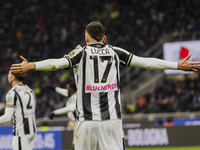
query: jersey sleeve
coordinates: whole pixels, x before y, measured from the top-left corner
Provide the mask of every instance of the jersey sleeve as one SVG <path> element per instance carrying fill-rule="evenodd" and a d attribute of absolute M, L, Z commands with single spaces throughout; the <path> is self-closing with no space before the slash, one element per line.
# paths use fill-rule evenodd
<path fill-rule="evenodd" d="M 84 48 L 82 48 L 79 44 L 77 47 L 68 54 L 64 55 L 64 59 L 65 57 L 69 62 L 69 67 L 66 69 L 71 69 L 77 66 L 77 65 L 80 61 L 82 56 L 82 52 Z"/>
<path fill-rule="evenodd" d="M 57 87 L 55 89 L 56 93 L 58 93 L 66 97 L 68 97 L 68 90 L 63 88 Z"/>
<path fill-rule="evenodd" d="M 17 98 L 15 92 L 13 91 L 9 91 L 6 96 L 6 104 L 7 106 L 5 107 L 15 107 L 16 106 L 16 102 Z"/>
<path fill-rule="evenodd" d="M 11 119 L 15 111 L 15 108 L 11 108 L 7 107 L 5 109 L 5 114 L 4 115 L 0 117 L 0 124 L 1 124 L 11 121 Z"/>
<path fill-rule="evenodd" d="M 65 114 L 66 113 L 75 111 L 76 108 L 76 104 L 74 103 L 69 104 L 68 106 L 58 109 L 54 110 L 54 114 L 56 115 Z"/>
<path fill-rule="evenodd" d="M 130 65 L 133 66 L 147 69 L 158 70 L 167 70 L 165 69 L 172 70 L 177 70 L 178 64 L 177 62 L 172 62 L 164 60 L 163 60 L 156 58 L 149 58 L 139 57 L 134 55 L 131 61 Z"/>
<path fill-rule="evenodd" d="M 124 49 L 117 47 L 113 47 L 113 49 L 118 56 L 120 60 L 120 64 L 124 66 L 129 66 L 132 58 L 133 54 L 129 52 Z"/>

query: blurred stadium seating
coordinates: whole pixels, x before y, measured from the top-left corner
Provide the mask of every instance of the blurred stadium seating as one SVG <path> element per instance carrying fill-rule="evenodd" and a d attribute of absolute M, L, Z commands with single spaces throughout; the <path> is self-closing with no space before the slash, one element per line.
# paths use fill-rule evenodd
<path fill-rule="evenodd" d="M 77 1 L 53 0 L 17 0 L 13 1 L 5 0 L 0 0 L 0 7 L 0 78 L 1 82 L 0 91 L 0 116 L 4 113 L 6 94 L 11 87 L 7 81 L 7 76 L 11 63 L 20 63 L 19 55 L 23 56 L 30 61 L 37 61 L 49 58 L 58 58 L 63 56 L 68 53 L 79 44 L 84 47 L 84 29 L 87 24 L 92 21 L 100 21 L 106 28 L 107 43 L 124 48 L 138 56 L 163 58 L 163 43 L 168 42 L 191 40 L 200 40 L 200 1 L 198 0 L 139 0 L 119 0 L 115 1 L 109 0 L 81 0 Z M 199 131 L 200 119 L 200 79 L 199 72 L 187 75 L 166 75 L 161 71 L 153 71 L 132 67 L 126 68 L 121 66 L 121 81 L 122 107 L 124 122 L 124 127 L 126 144 L 134 144 L 132 139 L 143 133 L 158 132 L 167 131 L 166 141 L 162 144 L 171 146 L 190 145 L 194 145 L 200 142 L 189 137 L 200 137 L 194 133 Z M 37 98 L 37 109 L 36 114 L 38 127 L 43 126 L 67 126 L 67 117 L 61 116 L 52 121 L 47 118 L 51 110 L 64 106 L 67 99 L 61 95 L 51 92 L 46 89 L 47 84 L 64 88 L 70 82 L 74 80 L 73 71 L 60 70 L 53 72 L 29 72 L 27 77 L 24 82 L 30 86 L 35 91 Z M 189 128 L 179 128 L 179 125 L 186 126 L 194 126 Z M 185 144 L 182 138 L 178 137 L 180 132 L 181 137 L 185 137 Z M 69 139 L 65 133 L 62 139 Z M 167 123 L 170 119 L 174 124 Z M 173 124 L 174 128 L 166 127 Z M 40 133 L 44 138 L 46 133 Z M 68 141 L 70 147 L 71 141 Z M 61 137 L 62 135 L 55 135 Z"/>
<path fill-rule="evenodd" d="M 26 58 L 31 61 L 41 60 L 47 58 L 58 58 L 69 52 L 78 44 L 84 46 L 84 28 L 87 23 L 97 20 L 103 23 L 106 27 L 107 43 L 125 48 L 137 55 L 162 58 L 162 44 L 167 41 L 194 40 L 200 38 L 200 24 L 199 13 L 200 1 L 196 0 L 191 1 L 187 0 L 178 1 L 166 0 L 161 1 L 157 0 L 150 1 L 146 0 L 117 1 L 105 0 L 100 1 L 82 0 L 78 2 L 72 1 L 67 2 L 63 0 L 58 1 L 54 0 L 50 1 L 46 0 L 41 1 L 37 0 L 31 1 L 11 1 L 1 0 L 0 5 L 0 55 L 2 56 L 0 60 L 0 76 L 1 80 L 0 93 L 1 97 L 0 102 L 4 107 L 6 93 L 11 88 L 7 81 L 7 73 L 12 63 L 20 62 L 19 55 L 23 55 Z M 123 96 L 123 113 L 152 113 L 146 109 L 139 112 L 138 103 L 143 93 L 146 100 L 145 107 L 149 107 L 150 93 L 154 92 L 154 96 L 159 94 L 152 90 L 157 87 L 157 91 L 162 85 L 172 81 L 174 86 L 178 86 L 179 82 L 168 80 L 166 76 L 160 71 L 152 71 L 136 68 L 122 68 L 121 87 Z M 33 88 L 37 95 L 37 117 L 45 117 L 53 109 L 64 106 L 64 97 L 46 90 L 46 85 L 50 85 L 63 87 L 74 78 L 71 71 L 60 70 L 55 72 L 30 72 L 25 82 Z M 191 106 L 194 100 L 190 100 L 190 105 L 185 111 L 199 111 L 200 105 L 194 110 Z M 198 77 L 193 80 L 184 80 L 183 84 L 190 81 L 195 83 L 200 81 Z M 168 109 L 160 110 L 157 112 L 168 112 Z M 131 92 L 131 98 L 125 96 Z M 129 108 L 126 108 L 126 103 L 130 103 Z M 84 9 L 85 6 L 91 9 Z M 180 110 L 173 110 L 175 112 Z"/>

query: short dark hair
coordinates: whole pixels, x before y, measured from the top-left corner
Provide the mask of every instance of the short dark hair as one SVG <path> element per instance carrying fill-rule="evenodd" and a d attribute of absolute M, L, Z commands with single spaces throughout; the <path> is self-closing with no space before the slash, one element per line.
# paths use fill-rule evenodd
<path fill-rule="evenodd" d="M 86 26 L 86 30 L 89 35 L 94 39 L 98 41 L 98 42 L 102 40 L 102 39 L 105 34 L 105 29 L 103 25 L 99 22 L 92 22 L 90 23 Z"/>
<path fill-rule="evenodd" d="M 12 73 L 18 81 L 22 81 L 26 76 L 28 74 L 24 73 L 14 73 L 16 74 Z"/>

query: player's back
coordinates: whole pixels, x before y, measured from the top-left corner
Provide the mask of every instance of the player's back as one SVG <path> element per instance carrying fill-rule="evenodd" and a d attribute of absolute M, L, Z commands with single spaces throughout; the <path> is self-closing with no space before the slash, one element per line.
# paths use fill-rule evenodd
<path fill-rule="evenodd" d="M 119 58 L 113 49 L 113 48 L 108 45 L 105 46 L 101 44 L 96 44 L 87 46 L 83 49 L 82 54 L 82 58 L 78 66 L 77 72 L 79 76 L 78 85 L 78 102 L 79 120 L 104 120 L 117 119 L 121 118 L 120 102 L 119 85 Z"/>
<path fill-rule="evenodd" d="M 11 101 L 7 104 L 9 105 L 10 104 L 14 106 L 15 106 L 15 110 L 13 118 L 13 129 L 14 135 L 23 135 L 36 133 L 35 114 L 36 102 L 36 98 L 34 93 L 28 86 L 21 84 L 19 84 L 15 86 L 8 92 L 7 97 L 10 97 Z"/>

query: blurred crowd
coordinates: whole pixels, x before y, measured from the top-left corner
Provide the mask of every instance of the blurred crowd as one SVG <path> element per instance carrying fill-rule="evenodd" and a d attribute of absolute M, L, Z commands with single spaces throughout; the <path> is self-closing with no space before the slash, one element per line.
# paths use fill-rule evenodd
<path fill-rule="evenodd" d="M 200 30 L 200 1 L 196 0 L 183 0 L 179 1 L 167 0 L 135 0 L 121 1 L 103 0 L 99 1 L 95 0 L 80 0 L 76 1 L 54 0 L 34 0 L 30 1 L 24 0 L 0 0 L 0 53 L 1 57 L 0 62 L 0 77 L 1 81 L 0 92 L 0 111 L 5 105 L 5 95 L 11 87 L 7 81 L 7 75 L 11 64 L 20 62 L 19 56 L 22 55 L 29 61 L 37 61 L 49 58 L 59 58 L 68 53 L 79 44 L 85 46 L 84 37 L 84 29 L 87 24 L 92 21 L 100 21 L 106 28 L 107 43 L 124 48 L 137 55 L 140 55 L 158 41 L 161 36 L 166 33 L 194 32 Z M 64 87 L 74 79 L 72 71 L 60 70 L 53 72 L 29 72 L 27 77 L 24 82 L 30 86 L 35 91 L 37 98 L 37 117 L 45 117 L 51 110 L 62 106 L 64 97 L 46 90 L 46 85 Z M 155 99 L 163 96 L 163 94 L 171 94 L 166 92 L 162 93 L 163 89 L 158 88 L 157 93 L 150 97 L 147 101 L 151 102 L 153 107 Z M 180 96 L 165 97 L 166 101 L 180 100 L 185 99 Z M 167 106 L 162 106 L 162 112 L 170 110 Z M 148 112 L 153 112 L 153 108 L 149 108 Z M 174 84 L 169 86 L 174 88 Z M 174 108 L 170 108 L 171 112 Z"/>
<path fill-rule="evenodd" d="M 130 103 L 130 100 L 124 101 L 124 109 L 125 113 L 129 114 L 138 113 L 156 113 L 177 112 L 191 112 L 200 111 L 200 77 L 195 78 L 191 78 L 186 76 L 186 78 L 181 80 L 179 80 L 172 78 L 166 78 L 166 77 L 160 82 L 158 82 L 156 87 L 154 91 L 149 93 L 145 92 L 144 93 L 141 97 L 139 97 L 136 104 Z"/>

